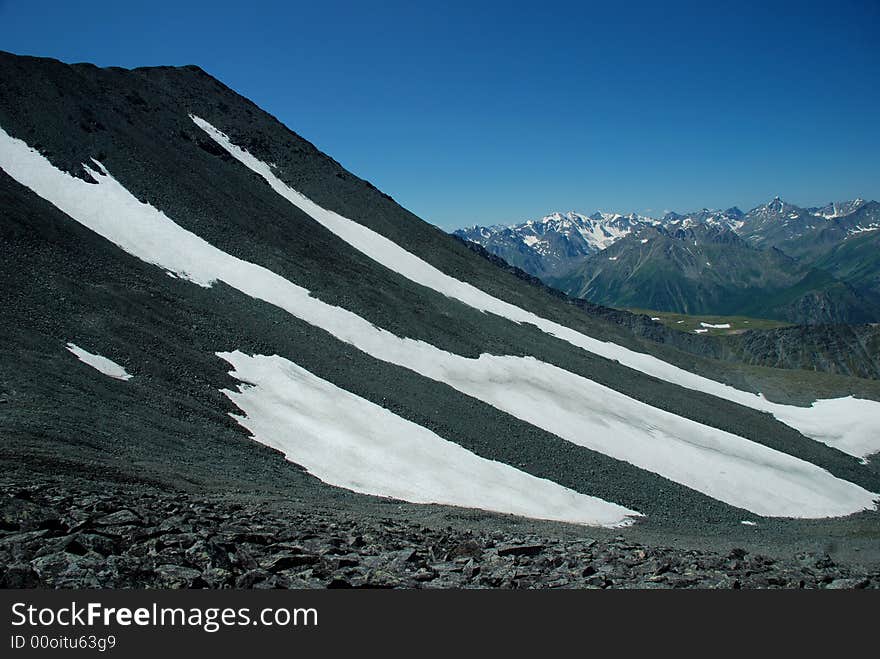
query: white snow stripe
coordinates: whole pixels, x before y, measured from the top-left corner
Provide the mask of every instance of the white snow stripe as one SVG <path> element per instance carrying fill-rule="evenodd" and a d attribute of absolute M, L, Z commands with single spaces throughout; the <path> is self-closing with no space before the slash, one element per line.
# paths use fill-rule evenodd
<path fill-rule="evenodd" d="M 723 501 L 761 515 L 816 517 L 842 515 L 874 507 L 875 495 L 808 462 L 726 432 L 659 410 L 590 380 L 532 358 L 482 356 L 475 360 L 446 352 L 424 342 L 399 337 L 342 308 L 332 306 L 310 296 L 309 291 L 260 266 L 229 255 L 181 227 L 157 209 L 136 199 L 102 167 L 103 174 L 89 169 L 97 184 L 89 184 L 55 168 L 46 158 L 0 130 L 0 167 L 75 219 L 139 258 L 206 287 L 218 279 L 247 294 L 276 306 L 377 358 L 409 369 L 450 386 L 561 437 L 654 472 Z"/>
<path fill-rule="evenodd" d="M 231 142 L 226 135 L 201 118 L 191 115 L 192 120 L 234 157 L 266 180 L 275 191 L 349 244 L 386 267 L 414 281 L 484 312 L 490 312 L 516 322 L 533 324 L 547 333 L 588 351 L 665 381 L 732 401 L 739 404 L 772 414 L 779 420 L 807 436 L 855 456 L 861 457 L 880 451 L 880 403 L 851 397 L 816 401 L 812 407 L 798 407 L 770 402 L 760 395 L 738 390 L 728 385 L 697 375 L 651 356 L 593 338 L 498 299 L 467 283 L 450 277 L 385 237 L 354 221 L 321 207 L 280 180 L 272 171 L 272 167 Z"/>
<path fill-rule="evenodd" d="M 112 378 L 124 381 L 130 380 L 133 376 L 127 373 L 123 367 L 108 358 L 97 354 L 93 354 L 79 347 L 72 343 L 66 345 L 67 350 L 74 354 L 78 359 L 101 373 Z"/>
<path fill-rule="evenodd" d="M 500 462 L 485 459 L 440 436 L 373 403 L 323 380 L 291 361 L 278 356 L 252 356 L 236 351 L 217 354 L 233 366 L 232 376 L 247 383 L 237 391 L 222 390 L 246 415 L 232 415 L 256 440 L 274 448 L 324 482 L 361 493 L 395 498 L 416 503 L 446 504 L 571 523 L 615 527 L 629 525 L 640 513 L 537 477 Z"/>

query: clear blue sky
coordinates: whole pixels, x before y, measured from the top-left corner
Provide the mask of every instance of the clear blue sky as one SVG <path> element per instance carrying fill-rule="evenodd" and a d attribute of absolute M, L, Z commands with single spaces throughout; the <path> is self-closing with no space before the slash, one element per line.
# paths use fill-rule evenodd
<path fill-rule="evenodd" d="M 0 48 L 13 52 L 123 66 L 196 63 L 272 113 L 358 175 L 368 179 L 422 217 L 443 227 L 514 222 L 555 210 L 680 211 L 703 207 L 754 206 L 776 195 L 807 206 L 857 196 L 880 199 L 880 1 L 838 0 L 831 2 L 482 2 L 214 2 L 0 0 Z"/>

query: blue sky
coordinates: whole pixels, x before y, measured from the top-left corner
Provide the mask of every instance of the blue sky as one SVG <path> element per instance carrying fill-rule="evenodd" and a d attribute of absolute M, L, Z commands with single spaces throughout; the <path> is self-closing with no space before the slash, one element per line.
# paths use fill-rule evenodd
<path fill-rule="evenodd" d="M 855 197 L 880 199 L 880 1 L 840 0 L 833 2 L 440 2 L 160 2 L 0 0 L 0 50 L 108 65 L 132 66 L 196 63 L 267 110 L 357 174 L 368 179 L 418 215 L 442 227 L 515 222 L 556 210 L 648 212 L 738 205 L 746 209 L 777 195 L 804 206 Z"/>

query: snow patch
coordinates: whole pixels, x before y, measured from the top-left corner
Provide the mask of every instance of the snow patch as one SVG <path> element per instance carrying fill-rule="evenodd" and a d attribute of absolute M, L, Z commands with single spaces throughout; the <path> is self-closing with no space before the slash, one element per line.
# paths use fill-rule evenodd
<path fill-rule="evenodd" d="M 693 331 L 699 334 L 706 333 L 710 330 L 706 329 L 694 329 Z"/>
<path fill-rule="evenodd" d="M 850 229 L 849 228 L 848 235 L 852 235 L 860 233 L 869 232 L 880 230 L 880 226 L 872 225 L 864 226 L 860 225 Z"/>
<path fill-rule="evenodd" d="M 96 354 L 91 353 L 83 349 L 72 343 L 67 343 L 66 348 L 81 361 L 103 374 L 115 379 L 126 381 L 130 380 L 133 376 L 127 373 L 123 367 L 106 357 Z"/>
<path fill-rule="evenodd" d="M 851 421 L 844 429 L 823 417 L 814 407 L 803 408 L 773 403 L 759 395 L 743 391 L 682 369 L 652 356 L 593 338 L 493 297 L 472 285 L 449 276 L 390 240 L 363 225 L 319 206 L 280 180 L 267 164 L 232 143 L 226 135 L 202 119 L 192 115 L 191 119 L 231 155 L 264 179 L 278 193 L 349 244 L 379 263 L 417 283 L 460 301 L 481 311 L 493 313 L 518 323 L 530 323 L 547 333 L 585 350 L 670 383 L 706 393 L 755 409 L 773 414 L 776 418 L 811 438 L 860 457 L 855 451 L 880 452 L 880 402 L 860 399 L 834 399 L 849 410 Z"/>
<path fill-rule="evenodd" d="M 611 527 L 626 526 L 641 514 L 595 497 L 584 495 L 545 479 L 539 478 L 503 463 L 485 459 L 384 408 L 336 386 L 280 356 L 252 356 L 236 351 L 217 354 L 235 368 L 230 374 L 245 383 L 236 391 L 222 390 L 246 415 L 230 414 L 260 442 L 278 450 L 324 482 L 361 493 L 399 499 L 416 503 L 433 503 L 481 509 L 533 518 Z"/>
<path fill-rule="evenodd" d="M 342 308 L 331 306 L 311 296 L 309 291 L 260 266 L 225 253 L 180 226 L 150 204 L 140 202 L 102 167 L 102 174 L 92 171 L 96 186 L 62 172 L 22 142 L 0 135 L 0 163 L 8 173 L 81 223 L 119 245 L 133 255 L 206 287 L 218 279 L 250 296 L 268 302 L 354 346 L 377 359 L 401 366 L 451 387 L 569 441 L 654 472 L 720 500 L 764 516 L 820 517 L 842 515 L 874 507 L 875 495 L 808 462 L 732 434 L 650 406 L 597 383 L 531 357 L 502 357 L 483 354 L 477 360 L 449 353 L 425 342 L 399 337 Z M 378 237 L 371 245 L 385 247 Z M 461 282 L 463 296 L 471 290 Z M 368 231 L 357 224 L 353 232 Z"/>
<path fill-rule="evenodd" d="M 705 328 L 720 329 L 730 329 L 731 325 L 728 323 L 717 324 L 713 324 L 702 322 L 700 322 L 701 327 Z"/>

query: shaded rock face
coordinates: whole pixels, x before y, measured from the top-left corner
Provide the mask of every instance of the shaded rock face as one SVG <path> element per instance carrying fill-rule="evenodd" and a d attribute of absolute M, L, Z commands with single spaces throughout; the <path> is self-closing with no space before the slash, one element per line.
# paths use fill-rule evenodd
<path fill-rule="evenodd" d="M 199 496 L 148 489 L 134 497 L 130 488 L 84 489 L 70 486 L 0 484 L 0 512 L 4 524 L 0 536 L 0 587 L 12 588 L 478 588 L 879 588 L 880 573 L 841 565 L 824 555 L 799 554 L 788 560 L 776 560 L 737 548 L 724 553 L 645 546 L 623 537 L 562 539 L 534 535 L 435 528 L 391 519 L 367 521 L 328 512 L 282 514 L 268 510 L 266 502 L 235 503 Z"/>
<path fill-rule="evenodd" d="M 738 357 L 747 363 L 780 368 L 793 368 L 820 371 L 864 378 L 880 379 L 880 325 L 816 325 L 747 332 L 738 337 L 729 337 L 732 349 Z"/>

